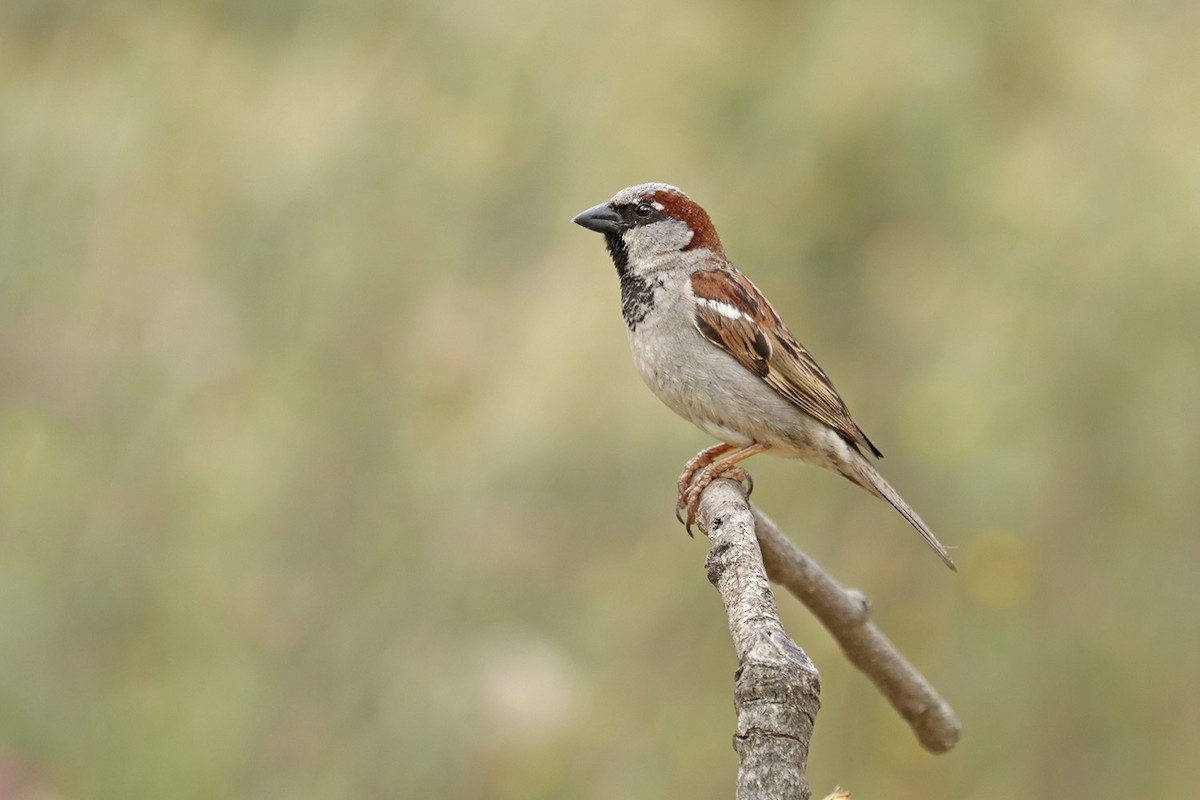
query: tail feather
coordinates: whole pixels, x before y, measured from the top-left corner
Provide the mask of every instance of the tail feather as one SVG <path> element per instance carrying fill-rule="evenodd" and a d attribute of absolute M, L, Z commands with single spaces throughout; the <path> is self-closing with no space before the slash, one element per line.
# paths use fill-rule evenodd
<path fill-rule="evenodd" d="M 928 544 L 951 570 L 957 571 L 956 565 L 945 548 L 921 518 L 865 457 L 855 454 L 858 458 L 853 458 L 851 468 L 853 474 L 843 473 L 846 477 L 887 502 L 894 508 L 918 531 Z"/>

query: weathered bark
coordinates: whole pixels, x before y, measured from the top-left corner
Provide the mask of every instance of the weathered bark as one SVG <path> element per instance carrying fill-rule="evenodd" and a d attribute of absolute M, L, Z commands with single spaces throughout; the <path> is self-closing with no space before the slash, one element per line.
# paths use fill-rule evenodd
<path fill-rule="evenodd" d="M 737 721 L 734 744 L 740 759 L 736 797 L 740 800 L 779 800 L 811 797 L 804 771 L 814 722 L 819 706 L 819 676 L 814 665 L 782 629 L 755 533 L 754 519 L 742 487 L 730 480 L 717 480 L 702 493 L 697 523 L 713 544 L 706 561 L 709 579 L 722 595 L 738 661 L 734 698 Z"/>
<path fill-rule="evenodd" d="M 810 797 L 805 769 L 820 693 L 819 673 L 809 658 L 784 632 L 769 581 L 780 583 L 805 604 L 840 644 L 849 661 L 865 674 L 903 717 L 926 749 L 937 754 L 951 749 L 960 737 L 960 725 L 952 709 L 869 620 L 870 603 L 860 592 L 844 589 L 787 538 L 769 518 L 750 506 L 742 485 L 730 480 L 716 480 L 701 495 L 696 522 L 712 543 L 706 562 L 708 577 L 722 597 L 738 662 L 734 695 L 737 724 L 733 742 L 740 758 L 736 797 L 740 800 L 773 800 Z"/>
<path fill-rule="evenodd" d="M 951 707 L 869 619 L 870 603 L 864 595 L 856 590 L 846 590 L 805 554 L 767 517 L 754 508 L 755 530 L 770 579 L 785 587 L 803 603 L 832 634 L 851 663 L 866 675 L 910 726 L 923 747 L 932 753 L 944 753 L 957 743 L 961 730 L 960 723 Z"/>

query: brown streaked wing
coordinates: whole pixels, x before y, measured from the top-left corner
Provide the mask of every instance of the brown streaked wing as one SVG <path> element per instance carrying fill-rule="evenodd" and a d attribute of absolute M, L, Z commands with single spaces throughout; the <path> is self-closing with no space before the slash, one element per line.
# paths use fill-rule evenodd
<path fill-rule="evenodd" d="M 726 268 L 715 268 L 697 271 L 690 279 L 697 300 L 695 320 L 697 328 L 704 337 L 727 352 L 802 410 L 846 436 L 850 441 L 868 450 L 877 457 L 883 456 L 852 419 L 847 408 L 828 377 L 804 347 L 797 341 L 750 280 L 730 265 Z"/>

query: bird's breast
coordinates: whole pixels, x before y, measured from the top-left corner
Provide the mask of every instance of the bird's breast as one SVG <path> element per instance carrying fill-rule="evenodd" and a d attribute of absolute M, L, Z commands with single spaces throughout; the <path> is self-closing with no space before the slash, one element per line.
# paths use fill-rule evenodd
<path fill-rule="evenodd" d="M 704 339 L 695 328 L 690 318 L 680 318 L 669 324 L 660 315 L 650 315 L 635 329 L 629 331 L 631 349 L 636 366 L 643 380 L 659 399 L 674 411 L 716 439 L 737 445 L 748 444 L 756 440 L 744 424 L 748 414 L 754 414 L 753 400 L 745 395 L 745 371 L 734 359 Z"/>
<path fill-rule="evenodd" d="M 659 302 L 637 327 L 628 331 L 633 358 L 642 379 L 663 403 L 715 439 L 738 446 L 758 442 L 771 444 L 776 454 L 810 460 L 815 435 L 820 433 L 820 424 L 739 363 L 735 358 L 702 336 L 696 328 L 691 304 Z"/>

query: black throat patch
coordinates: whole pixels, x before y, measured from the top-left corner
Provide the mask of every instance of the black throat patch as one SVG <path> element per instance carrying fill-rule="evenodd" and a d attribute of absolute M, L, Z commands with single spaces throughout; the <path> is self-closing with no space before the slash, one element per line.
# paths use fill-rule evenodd
<path fill-rule="evenodd" d="M 650 279 L 631 273 L 628 263 L 628 251 L 620 234 L 605 234 L 606 245 L 618 272 L 621 290 L 621 308 L 623 317 L 629 330 L 633 332 L 654 306 L 656 289 L 662 286 L 662 278 Z"/>

